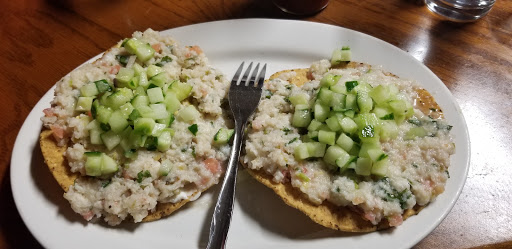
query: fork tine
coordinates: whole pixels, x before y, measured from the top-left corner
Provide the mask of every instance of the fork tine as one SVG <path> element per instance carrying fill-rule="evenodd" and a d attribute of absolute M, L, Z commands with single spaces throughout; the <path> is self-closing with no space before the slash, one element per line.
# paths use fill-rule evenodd
<path fill-rule="evenodd" d="M 248 77 L 249 77 L 249 73 L 250 74 L 253 62 L 251 62 L 245 72 L 240 83 L 240 85 L 245 85 Z"/>
<path fill-rule="evenodd" d="M 258 63 L 255 68 L 252 74 L 251 75 L 248 85 L 249 86 L 254 86 L 255 81 L 258 74 L 259 67 L 260 63 Z"/>
<path fill-rule="evenodd" d="M 232 79 L 231 83 L 232 85 L 236 85 L 240 78 L 241 73 L 245 62 L 242 62 L 241 65 L 240 65 Z"/>
<path fill-rule="evenodd" d="M 265 77 L 266 69 L 267 64 L 265 63 L 261 71 L 258 76 L 258 80 L 257 85 L 258 88 L 262 88 L 263 86 L 264 81 Z"/>

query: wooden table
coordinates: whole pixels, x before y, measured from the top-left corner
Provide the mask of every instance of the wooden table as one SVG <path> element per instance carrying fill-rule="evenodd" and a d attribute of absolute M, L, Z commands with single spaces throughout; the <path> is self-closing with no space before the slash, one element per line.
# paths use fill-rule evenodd
<path fill-rule="evenodd" d="M 316 15 L 307 17 L 295 17 L 281 12 L 267 0 L 238 0 L 234 1 L 212 0 L 171 1 L 167 0 L 140 1 L 58 0 L 10 1 L 2 0 L 0 14 L 0 113 L 6 115 L 0 125 L 0 248 L 37 248 L 41 247 L 24 225 L 16 209 L 10 187 L 10 157 L 18 131 L 30 111 L 47 90 L 64 75 L 85 61 L 108 48 L 134 31 L 150 27 L 158 31 L 185 25 L 217 20 L 254 17 L 300 19 L 337 25 L 362 32 L 386 41 L 408 52 L 435 72 L 452 92 L 461 107 L 467 121 L 471 140 L 471 167 L 465 187 L 454 208 L 444 221 L 431 234 L 418 244 L 416 248 L 465 248 L 474 247 L 497 248 L 512 248 L 512 187 L 512 170 L 511 166 L 512 150 L 512 85 L 512 1 L 499 0 L 488 16 L 474 23 L 458 24 L 443 21 L 430 13 L 425 6 L 416 1 L 396 0 L 332 0 L 326 9 Z"/>

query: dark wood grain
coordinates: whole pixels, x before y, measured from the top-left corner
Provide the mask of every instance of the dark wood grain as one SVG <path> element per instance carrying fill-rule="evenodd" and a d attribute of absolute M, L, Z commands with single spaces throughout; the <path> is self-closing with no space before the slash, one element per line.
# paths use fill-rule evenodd
<path fill-rule="evenodd" d="M 192 24 L 218 20 L 253 17 L 299 19 L 331 24 L 359 31 L 386 41 L 406 51 L 422 62 L 443 80 L 459 102 L 468 124 L 472 146 L 470 174 L 460 198 L 451 212 L 438 228 L 415 247 L 420 248 L 512 248 L 512 215 L 510 215 L 512 194 L 512 172 L 510 162 L 512 155 L 512 100 L 512 1 L 499 0 L 488 16 L 474 23 L 458 24 L 444 21 L 430 13 L 420 1 L 392 0 L 331 0 L 327 8 L 314 16 L 298 17 L 283 13 L 268 0 L 200 0 L 180 1 L 158 0 L 149 1 L 55 0 L 11 1 L 1 0 L 0 20 L 0 112 L 3 116 L 0 129 L 0 248 L 37 248 L 41 247 L 24 225 L 16 209 L 11 192 L 9 176 L 10 159 L 15 139 L 24 120 L 37 102 L 56 81 L 83 62 L 105 50 L 134 31 L 149 28 L 161 30 Z"/>

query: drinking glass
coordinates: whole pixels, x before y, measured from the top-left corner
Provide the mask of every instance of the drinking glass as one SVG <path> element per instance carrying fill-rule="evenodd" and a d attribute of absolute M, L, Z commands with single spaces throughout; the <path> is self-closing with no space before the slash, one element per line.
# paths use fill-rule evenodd
<path fill-rule="evenodd" d="M 496 0 L 424 0 L 429 10 L 436 14 L 441 16 L 449 20 L 459 22 L 468 22 L 477 20 L 486 15 L 490 11 Z"/>
<path fill-rule="evenodd" d="M 322 10 L 326 7 L 330 0 L 273 0 L 273 3 L 283 11 L 289 13 L 297 15 L 311 15 L 316 13 Z"/>

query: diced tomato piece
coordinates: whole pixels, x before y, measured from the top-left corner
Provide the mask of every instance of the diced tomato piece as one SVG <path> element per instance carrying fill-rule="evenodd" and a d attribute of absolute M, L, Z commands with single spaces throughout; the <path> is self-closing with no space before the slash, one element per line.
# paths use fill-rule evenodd
<path fill-rule="evenodd" d="M 199 54 L 203 53 L 202 49 L 198 46 L 196 45 L 194 46 L 189 47 L 190 50 L 194 51 L 198 54 Z"/>
<path fill-rule="evenodd" d="M 55 113 L 54 113 L 52 108 L 47 108 L 43 110 L 43 114 L 44 113 L 46 117 L 50 117 L 55 116 Z"/>
<path fill-rule="evenodd" d="M 159 43 L 157 43 L 150 46 L 157 52 L 161 52 L 161 44 Z"/>
<path fill-rule="evenodd" d="M 117 74 L 119 71 L 121 67 L 120 65 L 116 65 L 112 67 L 111 68 L 109 72 L 111 74 Z"/>
<path fill-rule="evenodd" d="M 61 127 L 57 125 L 52 125 L 50 128 L 53 133 L 54 138 L 56 138 L 56 140 L 60 140 L 64 138 L 65 132 L 65 130 Z"/>
<path fill-rule="evenodd" d="M 401 225 L 403 222 L 403 217 L 399 214 L 395 214 L 395 215 L 388 217 L 388 221 L 390 226 L 395 227 Z"/>
<path fill-rule="evenodd" d="M 209 158 L 205 160 L 204 161 L 205 167 L 211 172 L 214 174 L 217 174 L 222 172 L 222 169 L 218 160 L 214 158 Z"/>

